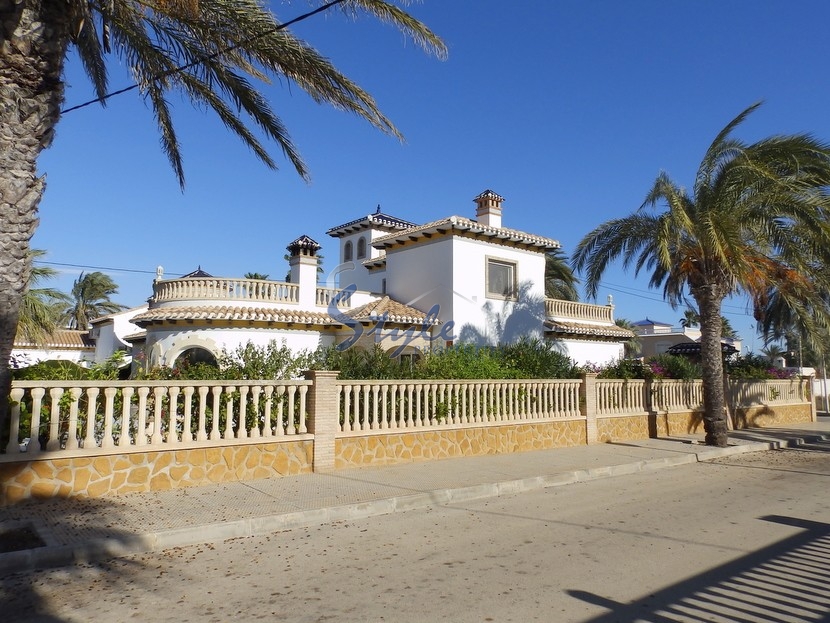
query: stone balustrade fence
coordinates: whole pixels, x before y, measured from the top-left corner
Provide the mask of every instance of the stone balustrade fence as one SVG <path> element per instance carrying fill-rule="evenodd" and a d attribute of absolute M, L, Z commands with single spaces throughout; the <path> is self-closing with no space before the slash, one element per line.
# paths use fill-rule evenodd
<path fill-rule="evenodd" d="M 330 470 L 344 467 L 527 450 L 702 431 L 702 382 L 694 381 L 605 380 L 590 374 L 571 380 L 339 380 L 335 371 L 309 371 L 303 381 L 14 381 L 11 393 L 11 408 L 0 423 L 0 506 L 33 496 L 99 495 Z M 733 382 L 726 387 L 727 401 L 735 427 L 814 421 L 816 414 L 807 379 Z"/>
<path fill-rule="evenodd" d="M 407 429 L 535 420 L 580 417 L 579 398 L 580 380 L 549 380 L 467 381 L 458 380 L 408 381 L 341 381 L 337 382 L 341 417 L 340 431 L 345 433 L 370 430 Z"/>
<path fill-rule="evenodd" d="M 12 403 L 5 454 L 7 458 L 25 452 L 29 458 L 40 453 L 107 454 L 132 449 L 154 450 L 175 447 L 183 448 L 196 445 L 224 445 L 233 440 L 276 438 L 307 433 L 306 397 L 311 382 L 303 381 L 150 381 L 146 382 L 124 381 L 19 381 L 14 383 L 11 393 Z"/>

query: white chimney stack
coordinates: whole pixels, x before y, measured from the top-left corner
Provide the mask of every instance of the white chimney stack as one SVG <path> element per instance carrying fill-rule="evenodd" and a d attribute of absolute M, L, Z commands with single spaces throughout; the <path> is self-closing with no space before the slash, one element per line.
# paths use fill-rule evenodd
<path fill-rule="evenodd" d="M 290 271 L 289 276 L 290 282 L 299 286 L 299 304 L 301 309 L 312 309 L 316 304 L 316 294 L 318 265 L 319 259 L 316 254 L 321 247 L 317 242 L 307 236 L 303 235 L 288 245 L 287 249 L 290 255 L 289 260 Z"/>
<path fill-rule="evenodd" d="M 476 215 L 477 221 L 483 225 L 495 228 L 502 228 L 502 203 L 505 199 L 488 188 L 473 200 L 477 204 Z"/>

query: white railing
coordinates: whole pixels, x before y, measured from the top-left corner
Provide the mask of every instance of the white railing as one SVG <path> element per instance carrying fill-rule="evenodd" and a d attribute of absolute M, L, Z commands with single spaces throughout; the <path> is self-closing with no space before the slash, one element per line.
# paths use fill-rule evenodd
<path fill-rule="evenodd" d="M 609 305 L 602 306 L 598 305 L 555 299 L 545 299 L 545 307 L 546 317 L 551 318 L 559 318 L 577 321 L 596 322 L 608 323 L 613 324 L 613 307 Z"/>
<path fill-rule="evenodd" d="M 201 445 L 227 445 L 232 440 L 275 438 L 308 433 L 306 399 L 311 381 L 147 381 L 58 381 L 54 382 L 16 381 L 12 389 L 7 456 L 26 452 L 29 457 L 45 452 L 83 450 L 84 455 L 105 454 L 139 448 L 148 450 Z M 19 443 L 20 438 L 29 438 L 28 445 Z"/>
<path fill-rule="evenodd" d="M 330 305 L 337 295 L 341 293 L 342 291 L 336 288 L 316 287 L 316 305 L 326 307 Z M 351 307 L 351 291 L 346 291 L 338 301 L 338 307 Z"/>
<path fill-rule="evenodd" d="M 587 419 L 581 408 L 582 380 L 528 380 L 358 380 L 354 381 L 332 380 L 337 399 L 316 404 L 317 414 L 310 413 L 306 398 L 313 385 L 311 380 L 285 381 L 14 381 L 10 397 L 12 406 L 1 431 L 8 434 L 3 460 L 19 460 L 24 451 L 27 459 L 43 453 L 84 456 L 199 446 L 221 446 L 302 435 L 310 437 L 308 421 L 312 417 L 338 418 L 335 427 L 342 436 L 370 431 L 477 426 L 505 423 Z M 702 381 L 595 380 L 596 416 L 607 417 L 702 410 L 703 401 Z M 729 406 L 809 404 L 808 380 L 731 381 L 726 395 Z"/>
<path fill-rule="evenodd" d="M 242 301 L 266 303 L 283 303 L 296 304 L 299 300 L 299 285 L 281 282 L 250 279 L 201 278 L 183 278 L 154 282 L 151 302 L 156 303 L 190 300 L 221 300 L 238 302 Z"/>
<path fill-rule="evenodd" d="M 727 399 L 736 406 L 749 406 L 761 404 L 770 405 L 809 402 L 807 391 L 807 382 L 799 379 L 782 379 L 778 380 L 754 381 L 732 381 Z"/>
<path fill-rule="evenodd" d="M 646 381 L 641 379 L 624 380 L 616 379 L 601 379 L 596 381 L 597 399 L 597 416 L 640 414 L 646 413 L 649 408 L 648 386 Z"/>
<path fill-rule="evenodd" d="M 634 414 L 646 411 L 669 412 L 697 411 L 703 409 L 703 384 L 701 380 L 657 380 L 650 382 L 639 380 L 597 380 L 597 415 Z M 763 405 L 773 406 L 809 402 L 807 391 L 807 381 L 796 379 L 754 381 L 742 380 L 730 380 L 725 395 L 728 404 L 733 408 Z"/>
<path fill-rule="evenodd" d="M 338 381 L 341 432 L 432 427 L 571 418 L 580 418 L 579 399 L 580 380 L 526 380 L 492 381 L 465 380 L 449 381 L 438 380 L 434 381 Z"/>
<path fill-rule="evenodd" d="M 703 409 L 703 385 L 701 380 L 686 381 L 682 380 L 660 380 L 652 382 L 650 401 L 650 409 L 661 412 L 694 411 Z"/>

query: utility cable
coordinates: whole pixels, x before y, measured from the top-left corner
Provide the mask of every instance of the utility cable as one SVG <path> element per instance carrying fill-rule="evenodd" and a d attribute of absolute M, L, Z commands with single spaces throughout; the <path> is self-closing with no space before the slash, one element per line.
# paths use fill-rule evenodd
<path fill-rule="evenodd" d="M 152 82 L 160 80 L 198 65 L 232 51 L 246 44 L 268 35 L 275 33 L 326 10 L 346 0 L 331 0 L 331 1 L 313 10 L 277 26 L 274 28 L 202 57 L 188 63 L 162 73 L 151 78 Z M 133 90 L 139 88 L 139 83 L 132 85 L 88 101 L 62 110 L 61 115 L 92 105 Z"/>

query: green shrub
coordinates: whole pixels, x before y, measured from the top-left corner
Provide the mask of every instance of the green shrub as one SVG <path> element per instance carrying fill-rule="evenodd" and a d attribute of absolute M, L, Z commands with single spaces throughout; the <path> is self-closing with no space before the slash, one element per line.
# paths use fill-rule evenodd
<path fill-rule="evenodd" d="M 728 360 L 725 364 L 725 371 L 731 378 L 738 379 L 764 380 L 773 379 L 791 378 L 793 373 L 773 367 L 766 357 L 750 353 L 744 356 L 740 356 L 732 360 Z"/>
<path fill-rule="evenodd" d="M 646 359 L 646 365 L 651 371 L 653 378 L 658 378 L 684 380 L 692 380 L 702 378 L 702 370 L 699 364 L 686 357 L 679 355 L 662 354 Z"/>

